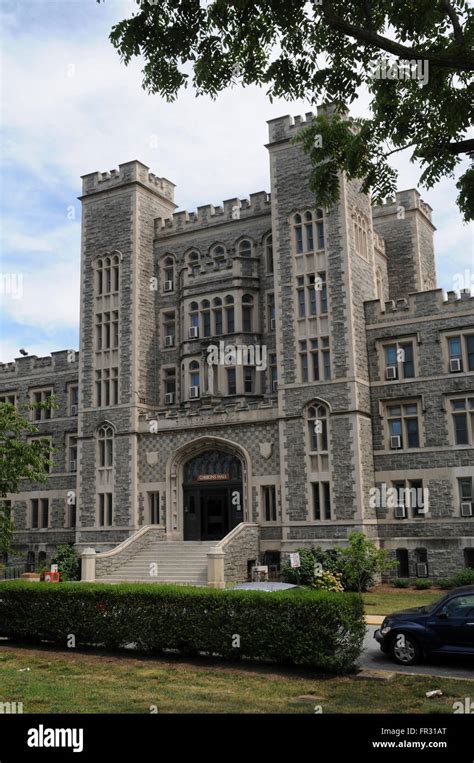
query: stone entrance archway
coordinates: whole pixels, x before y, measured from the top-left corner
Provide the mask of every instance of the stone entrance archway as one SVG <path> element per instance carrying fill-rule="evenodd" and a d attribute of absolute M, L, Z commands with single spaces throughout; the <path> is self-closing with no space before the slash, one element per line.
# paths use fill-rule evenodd
<path fill-rule="evenodd" d="M 219 540 L 241 521 L 248 521 L 251 503 L 250 487 L 251 483 L 251 464 L 249 455 L 241 446 L 222 438 L 204 436 L 184 445 L 172 456 L 167 465 L 167 536 L 169 540 Z"/>

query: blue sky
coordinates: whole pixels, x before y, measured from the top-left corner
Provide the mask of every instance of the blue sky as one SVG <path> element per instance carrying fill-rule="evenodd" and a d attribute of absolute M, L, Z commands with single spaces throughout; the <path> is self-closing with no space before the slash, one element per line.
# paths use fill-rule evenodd
<path fill-rule="evenodd" d="M 311 110 L 306 103 L 277 101 L 270 104 L 261 88 L 237 88 L 225 92 L 215 101 L 195 97 L 191 90 L 183 93 L 173 105 L 142 91 L 139 62 L 124 68 L 107 37 L 113 24 L 137 9 L 133 0 L 108 0 L 100 5 L 93 0 L 0 0 L 2 133 L 0 198 L 2 207 L 0 234 L 1 247 L 2 299 L 0 361 L 7 362 L 17 357 L 22 346 L 31 354 L 44 355 L 59 349 L 78 348 L 80 230 L 80 174 L 108 170 L 135 158 L 177 184 L 176 195 L 180 208 L 193 210 L 200 205 L 269 189 L 266 120 L 288 113 L 295 115 Z M 444 180 L 429 192 L 421 189 L 422 196 L 433 208 L 439 285 L 447 290 L 474 282 L 473 231 L 463 224 L 455 203 L 455 179 Z M 394 156 L 394 165 L 399 171 L 399 188 L 416 187 L 419 171 L 403 153 Z M 351 109 L 355 115 L 367 115 L 367 99 L 363 96 Z"/>

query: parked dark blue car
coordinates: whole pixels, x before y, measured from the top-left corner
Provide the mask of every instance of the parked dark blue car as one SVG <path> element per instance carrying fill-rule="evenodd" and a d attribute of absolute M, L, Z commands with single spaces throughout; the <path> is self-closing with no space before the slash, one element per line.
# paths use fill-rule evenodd
<path fill-rule="evenodd" d="M 474 584 L 454 589 L 434 603 L 423 607 L 412 608 L 397 612 L 386 617 L 374 636 L 379 643 L 382 651 L 390 655 L 398 663 L 404 665 L 412 665 L 431 655 L 453 654 L 474 656 Z"/>

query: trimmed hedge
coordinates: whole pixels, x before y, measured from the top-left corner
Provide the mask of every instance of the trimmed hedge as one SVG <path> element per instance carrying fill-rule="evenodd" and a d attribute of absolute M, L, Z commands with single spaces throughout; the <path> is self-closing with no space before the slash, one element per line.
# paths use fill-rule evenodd
<path fill-rule="evenodd" d="M 362 598 L 357 595 L 318 591 L 294 590 L 268 593 L 253 591 L 217 590 L 168 585 L 140 584 L 103 585 L 82 583 L 44 584 L 16 581 L 0 585 L 0 635 L 14 640 L 43 641 L 66 647 L 69 635 L 74 635 L 76 647 L 91 645 L 117 649 L 133 643 L 139 650 L 154 651 L 175 650 L 184 655 L 206 654 L 231 659 L 245 658 L 257 660 L 310 666 L 331 672 L 342 673 L 351 670 L 360 653 L 365 630 Z M 240 647 L 236 645 L 236 636 L 240 636 Z"/>

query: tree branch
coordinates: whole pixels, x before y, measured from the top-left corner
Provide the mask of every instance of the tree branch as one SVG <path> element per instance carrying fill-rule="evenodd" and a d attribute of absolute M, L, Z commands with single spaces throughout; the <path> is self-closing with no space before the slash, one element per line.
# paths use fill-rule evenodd
<path fill-rule="evenodd" d="M 469 154 L 474 152 L 474 139 L 468 139 L 459 141 L 447 144 L 447 148 L 451 154 L 456 154 L 467 153 Z"/>
<path fill-rule="evenodd" d="M 332 5 L 331 0 L 322 0 L 322 16 L 331 28 L 355 39 L 360 42 L 364 42 L 394 55 L 405 60 L 427 60 L 437 67 L 470 71 L 474 70 L 474 58 L 470 56 L 462 56 L 440 55 L 408 47 L 382 36 L 371 30 L 358 27 L 344 20 L 335 13 Z"/>
<path fill-rule="evenodd" d="M 458 17 L 454 8 L 450 4 L 449 0 L 440 0 L 440 6 L 450 18 L 453 27 L 453 31 L 456 41 L 460 47 L 464 47 L 464 37 L 462 29 Z"/>

